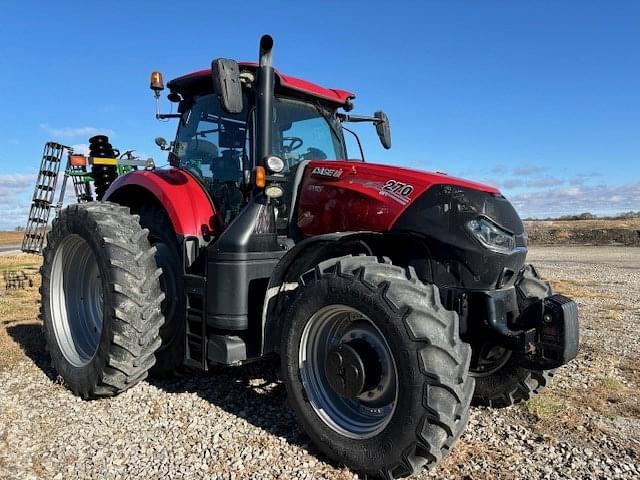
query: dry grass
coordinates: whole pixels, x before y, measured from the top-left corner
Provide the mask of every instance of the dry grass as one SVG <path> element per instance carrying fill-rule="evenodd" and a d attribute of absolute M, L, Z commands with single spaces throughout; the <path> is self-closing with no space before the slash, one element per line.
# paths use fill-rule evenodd
<path fill-rule="evenodd" d="M 0 291 L 0 369 L 9 368 L 26 358 L 24 349 L 40 344 L 42 340 L 38 318 L 39 302 L 39 290 L 40 278 L 38 274 L 34 278 L 34 287 L 15 290 L 5 290 L 4 286 Z M 37 268 L 41 262 L 41 257 L 29 255 L 17 255 L 19 256 L 0 257 L 0 269 L 9 270 Z"/>
<path fill-rule="evenodd" d="M 589 380 L 586 385 L 573 386 L 566 388 L 553 387 L 544 391 L 523 404 L 522 408 L 538 420 L 544 429 L 574 429 L 586 424 L 584 413 L 586 409 L 602 417 L 612 419 L 619 417 L 640 419 L 640 358 L 632 359 L 611 355 L 583 344 L 579 355 L 589 357 L 582 375 Z"/>
<path fill-rule="evenodd" d="M 8 231 L 0 231 L 0 245 L 8 245 L 21 244 L 24 236 L 24 232 Z"/>
<path fill-rule="evenodd" d="M 616 378 L 611 376 L 599 378 L 595 387 L 579 391 L 575 394 L 576 407 L 579 408 L 589 407 L 599 414 L 611 418 L 618 416 L 640 418 L 640 410 L 639 399 L 637 388 Z"/>
<path fill-rule="evenodd" d="M 543 394 L 535 396 L 523 404 L 523 408 L 530 413 L 540 419 L 545 419 L 557 416 L 566 409 L 566 402 L 561 399 L 549 394 L 546 392 Z"/>
<path fill-rule="evenodd" d="M 524 222 L 527 229 L 536 228 L 550 228 L 575 231 L 573 230 L 615 229 L 627 229 L 636 230 L 640 229 L 640 218 L 635 218 L 631 219 L 617 220 L 606 219 L 584 220 L 533 220 Z"/>
<path fill-rule="evenodd" d="M 640 218 L 624 220 L 606 220 L 548 221 L 525 221 L 525 228 L 529 235 L 529 242 L 532 246 L 536 244 L 545 245 L 621 245 L 640 247 Z"/>
<path fill-rule="evenodd" d="M 613 295 L 600 292 L 595 288 L 599 285 L 594 282 L 584 282 L 568 279 L 559 279 L 561 280 L 551 281 L 552 288 L 557 293 L 573 298 L 591 299 L 600 298 L 611 299 L 615 298 Z"/>
<path fill-rule="evenodd" d="M 42 259 L 40 256 L 27 254 L 17 254 L 19 255 L 5 256 L 0 256 L 0 272 L 25 269 L 28 270 L 37 269 L 41 265 Z"/>

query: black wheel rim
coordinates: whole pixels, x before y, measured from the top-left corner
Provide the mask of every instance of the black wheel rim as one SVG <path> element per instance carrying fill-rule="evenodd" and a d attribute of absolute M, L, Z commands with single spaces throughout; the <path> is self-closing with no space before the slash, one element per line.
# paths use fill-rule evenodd
<path fill-rule="evenodd" d="M 491 344 L 484 344 L 475 349 L 469 371 L 470 376 L 478 378 L 491 375 L 503 368 L 511 357 L 512 352 L 499 345 Z"/>

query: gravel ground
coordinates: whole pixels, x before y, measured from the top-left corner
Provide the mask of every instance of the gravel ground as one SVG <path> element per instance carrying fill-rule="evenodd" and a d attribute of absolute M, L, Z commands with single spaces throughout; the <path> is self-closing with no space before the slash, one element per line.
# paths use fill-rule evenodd
<path fill-rule="evenodd" d="M 30 296 L 2 292 L 0 326 L 24 351 L 11 363 L 0 361 L 0 478 L 290 478 L 357 478 L 350 470 L 329 463 L 297 428 L 281 384 L 276 380 L 274 362 L 265 361 L 237 368 L 219 368 L 172 380 L 146 382 L 115 398 L 90 402 L 77 399 L 58 383 L 47 362 L 38 324 L 24 318 L 35 313 L 35 292 Z M 582 346 L 578 359 L 557 372 L 553 386 L 527 404 L 502 410 L 474 409 L 467 432 L 440 466 L 420 478 L 484 479 L 491 478 L 535 479 L 540 478 L 609 478 L 632 479 L 640 477 L 640 339 L 640 249 L 605 247 L 534 248 L 529 258 L 560 292 L 575 296 L 580 306 Z"/>

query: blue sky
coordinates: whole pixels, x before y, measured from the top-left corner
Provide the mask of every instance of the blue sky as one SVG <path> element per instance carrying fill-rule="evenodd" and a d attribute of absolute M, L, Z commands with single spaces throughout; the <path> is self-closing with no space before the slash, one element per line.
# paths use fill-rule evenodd
<path fill-rule="evenodd" d="M 630 1 L 496 1 L 228 2 L 228 8 L 216 2 L 90 2 L 36 2 L 26 0 L 3 2 L 3 23 L 0 34 L 0 91 L 3 95 L 3 113 L 0 117 L 0 229 L 24 224 L 43 143 L 52 138 L 68 145 L 83 145 L 93 133 L 107 132 L 118 149 L 133 148 L 162 162 L 164 155 L 152 144 L 155 136 L 173 137 L 175 124 L 156 122 L 148 78 L 150 71 L 159 68 L 167 79 L 208 66 L 215 56 L 255 61 L 259 36 L 269 32 L 275 39 L 274 61 L 280 70 L 327 86 L 356 92 L 356 112 L 366 114 L 383 108 L 391 119 L 394 147 L 388 152 L 381 148 L 370 125 L 360 128 L 368 160 L 441 171 L 497 185 L 525 217 L 587 212 L 604 214 L 640 208 L 640 2 Z"/>

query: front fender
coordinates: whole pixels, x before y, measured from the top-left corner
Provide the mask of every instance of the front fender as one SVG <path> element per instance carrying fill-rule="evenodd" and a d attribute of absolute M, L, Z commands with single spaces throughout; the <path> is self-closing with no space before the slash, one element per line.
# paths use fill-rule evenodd
<path fill-rule="evenodd" d="M 297 287 L 298 277 L 324 259 L 351 254 L 372 253 L 364 240 L 374 237 L 383 237 L 381 233 L 366 231 L 359 232 L 337 232 L 310 237 L 298 243 L 282 257 L 271 275 L 266 292 L 263 306 L 261 335 L 263 353 L 273 353 L 278 349 L 284 311 L 287 302 L 285 296 Z"/>
<path fill-rule="evenodd" d="M 172 223 L 175 233 L 182 236 L 194 236 L 207 241 L 218 234 L 218 227 L 215 221 L 215 210 L 207 193 L 194 177 L 182 170 L 173 167 L 165 170 L 143 171 L 135 171 L 118 177 L 111 185 L 105 194 L 104 200 L 112 201 L 132 207 L 140 206 L 149 200 L 149 193 L 164 208 Z"/>

